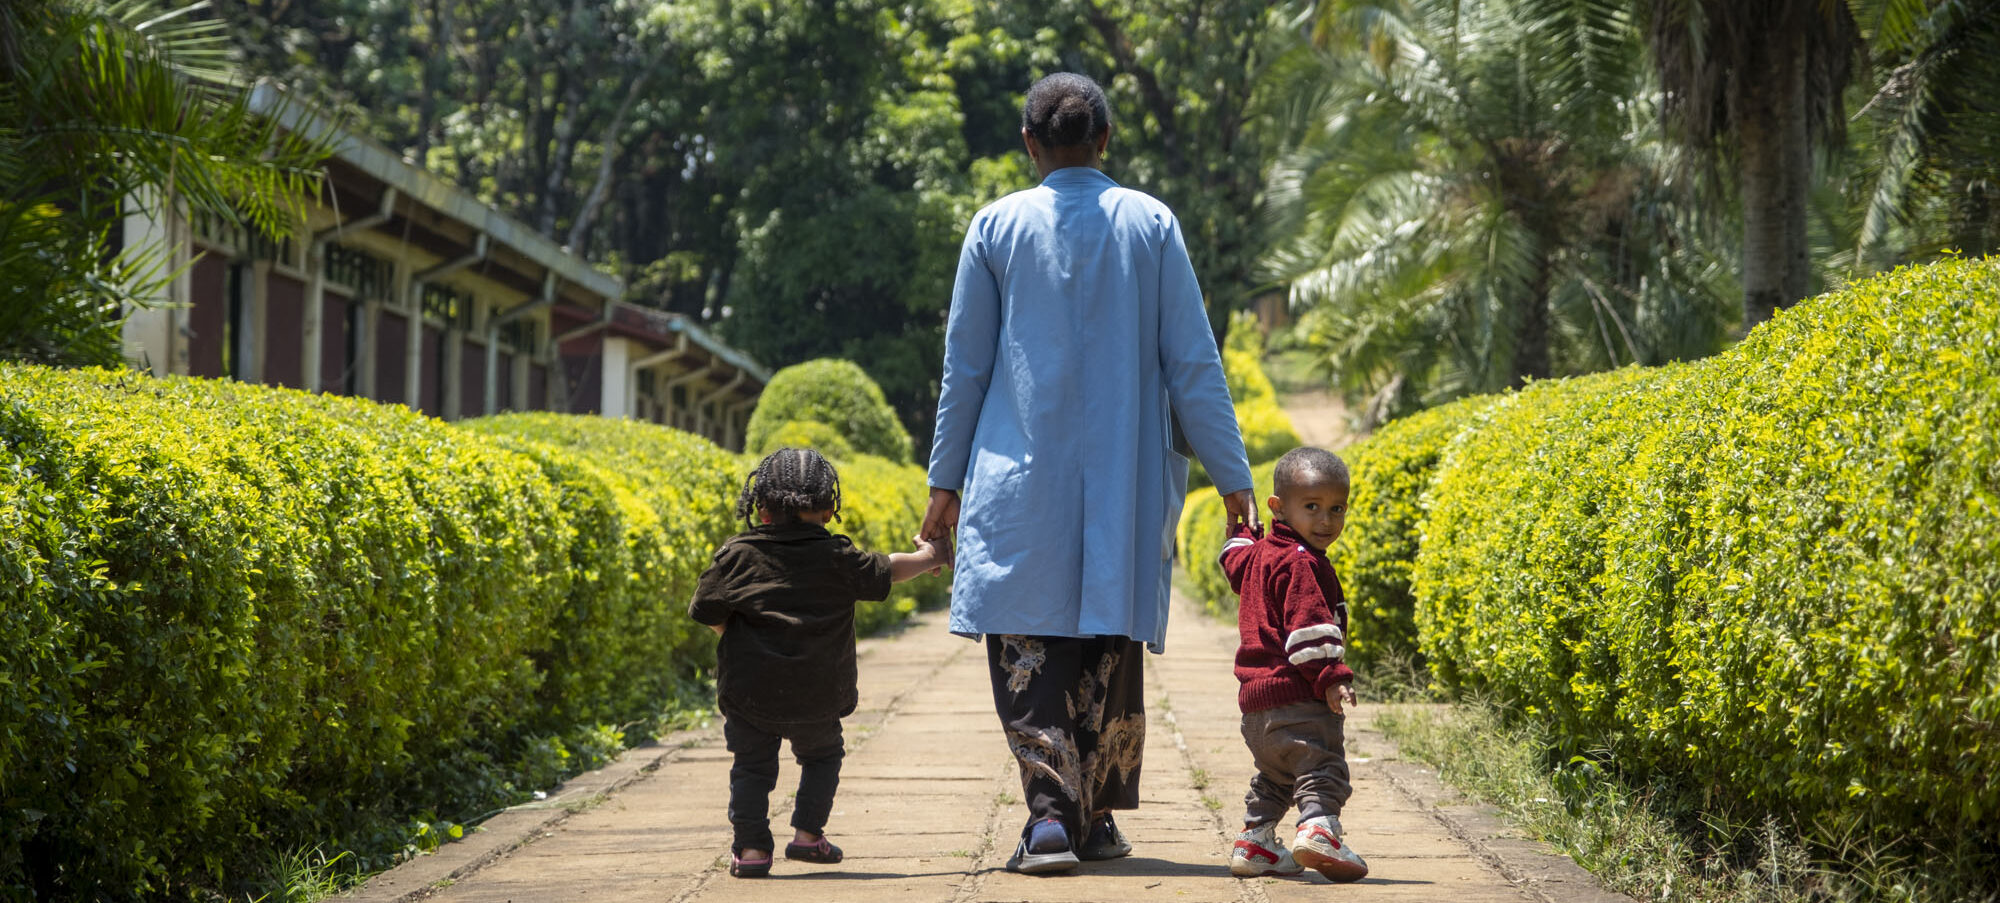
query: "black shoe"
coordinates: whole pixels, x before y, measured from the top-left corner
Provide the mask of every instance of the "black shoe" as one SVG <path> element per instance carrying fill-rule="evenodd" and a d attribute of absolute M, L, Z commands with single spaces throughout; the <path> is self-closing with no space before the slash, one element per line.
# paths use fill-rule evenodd
<path fill-rule="evenodd" d="M 1079 864 L 1078 857 L 1071 850 L 1067 833 L 1059 820 L 1051 818 L 1035 823 L 1025 832 L 1014 855 L 1005 865 L 1009 871 L 1030 874 L 1045 874 L 1074 870 Z"/>
<path fill-rule="evenodd" d="M 1076 854 L 1079 859 L 1089 861 L 1109 860 L 1129 855 L 1132 848 L 1116 825 L 1111 815 L 1107 815 L 1091 823 L 1085 842 L 1077 849 Z"/>

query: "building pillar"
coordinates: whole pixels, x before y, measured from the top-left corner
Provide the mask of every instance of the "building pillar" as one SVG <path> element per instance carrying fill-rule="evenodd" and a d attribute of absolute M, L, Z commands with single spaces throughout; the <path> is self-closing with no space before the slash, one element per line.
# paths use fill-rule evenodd
<path fill-rule="evenodd" d="M 631 377 L 631 341 L 625 338 L 606 336 L 603 341 L 600 362 L 600 380 L 601 390 L 599 410 L 603 416 L 630 418 L 635 417 L 636 397 Z"/>
<path fill-rule="evenodd" d="M 301 328 L 303 333 L 301 387 L 308 392 L 318 392 L 321 388 L 323 364 L 323 351 L 321 337 L 324 330 L 324 305 L 326 284 L 325 267 L 325 241 L 314 240 L 308 243 L 305 256 L 306 284 Z"/>

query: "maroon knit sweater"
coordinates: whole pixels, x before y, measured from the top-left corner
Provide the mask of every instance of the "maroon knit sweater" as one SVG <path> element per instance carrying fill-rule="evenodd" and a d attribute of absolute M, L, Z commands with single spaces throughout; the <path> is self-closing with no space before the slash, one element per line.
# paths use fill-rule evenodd
<path fill-rule="evenodd" d="M 1353 680 L 1353 672 L 1343 660 L 1348 611 L 1336 573 L 1322 552 L 1310 548 L 1287 524 L 1273 520 L 1269 534 L 1259 537 L 1243 525 L 1227 542 L 1219 560 L 1240 600 L 1239 617 L 1240 644 L 1233 669 L 1240 682 L 1239 707 L 1245 714 L 1311 700 L 1324 700 L 1332 685 Z"/>

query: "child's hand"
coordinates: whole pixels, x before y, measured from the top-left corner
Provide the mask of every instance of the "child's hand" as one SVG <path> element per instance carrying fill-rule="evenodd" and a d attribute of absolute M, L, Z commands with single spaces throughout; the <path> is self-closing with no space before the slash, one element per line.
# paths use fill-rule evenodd
<path fill-rule="evenodd" d="M 928 572 L 932 577 L 941 574 L 945 559 L 934 543 L 919 535 L 911 538 L 918 554 L 933 563 Z"/>
<path fill-rule="evenodd" d="M 1351 683 L 1342 683 L 1337 685 L 1335 692 L 1328 694 L 1327 701 L 1330 709 L 1335 715 L 1345 715 L 1345 706 L 1351 706 L 1357 704 L 1356 696 Z"/>

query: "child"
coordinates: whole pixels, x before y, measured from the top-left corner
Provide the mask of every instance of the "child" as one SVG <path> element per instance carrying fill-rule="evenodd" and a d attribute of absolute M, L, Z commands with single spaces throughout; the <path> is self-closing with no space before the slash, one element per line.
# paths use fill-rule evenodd
<path fill-rule="evenodd" d="M 1338 579 L 1324 552 L 1343 530 L 1349 490 L 1349 472 L 1338 456 L 1307 446 L 1287 453 L 1275 464 L 1274 495 L 1266 501 L 1274 518 L 1268 535 L 1259 536 L 1244 525 L 1226 543 L 1220 562 L 1240 598 L 1239 623 L 1241 642 L 1235 661 L 1244 736 L 1258 768 L 1246 798 L 1245 827 L 1233 846 L 1230 871 L 1237 876 L 1294 875 L 1309 867 L 1336 881 L 1355 881 L 1367 875 L 1367 863 L 1341 840 L 1340 810 L 1351 792 L 1343 739 L 1344 706 L 1355 704 L 1351 670 L 1343 661 L 1347 610 Z M 1279 846 L 1275 826 L 1295 801 L 1300 813 L 1291 851 Z"/>
<path fill-rule="evenodd" d="M 892 585 L 947 563 L 933 546 L 918 539 L 916 553 L 879 554 L 856 549 L 847 537 L 830 534 L 824 524 L 838 519 L 840 497 L 837 473 L 828 461 L 814 450 L 785 448 L 766 456 L 747 479 L 735 509 L 749 528 L 721 545 L 699 583 L 689 609 L 692 618 L 718 632 L 718 697 L 727 748 L 734 754 L 728 813 L 733 829 L 731 876 L 760 877 L 769 874 L 775 848 L 768 818 L 768 795 L 777 783 L 779 739 L 788 739 L 802 771 L 792 819 L 795 835 L 784 851 L 786 858 L 819 863 L 839 863 L 843 852 L 822 834 L 832 804 L 844 751 L 840 719 L 856 707 L 855 602 L 886 599 Z"/>

